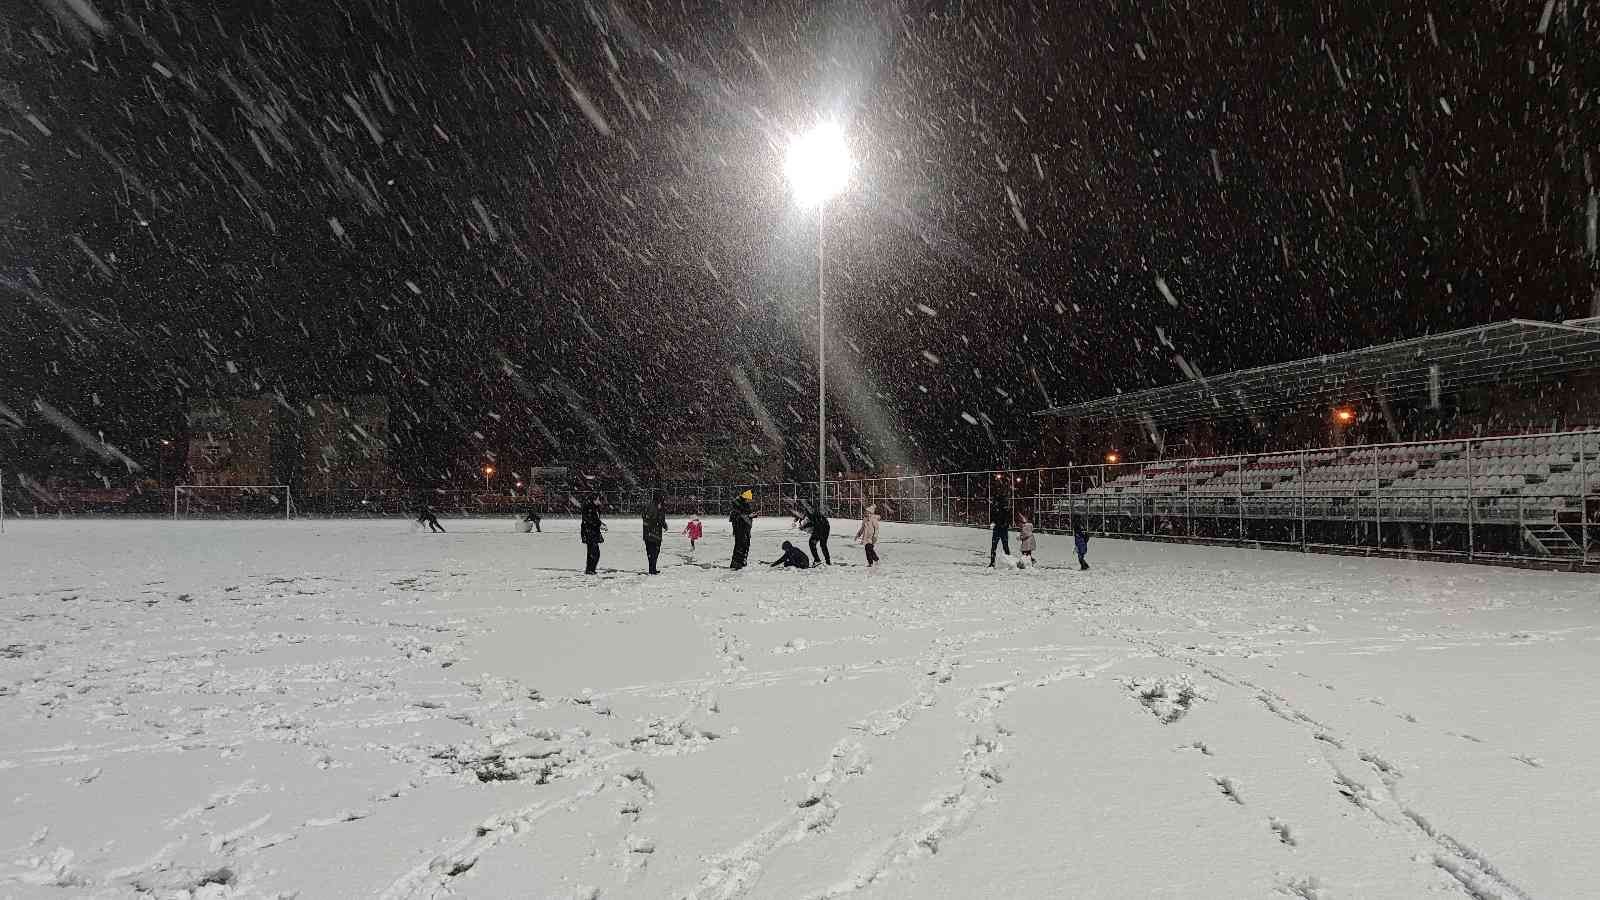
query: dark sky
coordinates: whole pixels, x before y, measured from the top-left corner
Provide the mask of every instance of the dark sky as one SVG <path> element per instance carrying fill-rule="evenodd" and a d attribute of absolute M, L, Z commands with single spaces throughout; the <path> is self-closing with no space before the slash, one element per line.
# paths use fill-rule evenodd
<path fill-rule="evenodd" d="M 850 191 L 828 209 L 829 371 L 836 440 L 854 467 L 897 461 L 941 470 L 992 464 L 996 438 L 1031 435 L 1030 414 L 1043 406 L 1212 373 L 1519 315 L 1547 319 L 1589 315 L 1594 275 L 1584 227 L 1594 164 L 1597 3 L 1555 4 L 1541 35 L 1542 4 L 1201 3 L 763 3 L 21 0 L 0 8 L 0 401 L 37 427 L 37 398 L 141 459 L 191 396 L 382 393 L 391 398 L 397 459 L 414 482 L 495 453 L 529 462 L 594 453 L 595 422 L 622 455 L 643 465 L 695 407 L 749 417 L 730 373 L 744 371 L 790 443 L 792 473 L 803 476 L 815 460 L 815 223 L 787 197 L 781 167 L 787 136 L 826 116 L 843 124 L 859 164 Z"/>

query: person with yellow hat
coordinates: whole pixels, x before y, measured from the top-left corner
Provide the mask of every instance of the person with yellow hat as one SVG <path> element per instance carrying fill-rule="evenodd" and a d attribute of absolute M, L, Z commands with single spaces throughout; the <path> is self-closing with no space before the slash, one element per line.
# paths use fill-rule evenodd
<path fill-rule="evenodd" d="M 734 535 L 734 546 L 730 569 L 737 570 L 744 568 L 747 563 L 753 526 L 754 511 L 752 505 L 754 491 L 747 489 L 736 498 L 729 519 Z"/>

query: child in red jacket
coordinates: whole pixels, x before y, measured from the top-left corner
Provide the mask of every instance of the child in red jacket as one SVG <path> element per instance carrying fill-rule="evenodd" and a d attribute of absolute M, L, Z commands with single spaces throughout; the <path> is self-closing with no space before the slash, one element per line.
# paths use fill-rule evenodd
<path fill-rule="evenodd" d="M 703 526 L 699 515 L 694 515 L 687 523 L 682 533 L 688 536 L 691 543 L 691 553 L 693 553 L 697 541 L 703 537 Z"/>

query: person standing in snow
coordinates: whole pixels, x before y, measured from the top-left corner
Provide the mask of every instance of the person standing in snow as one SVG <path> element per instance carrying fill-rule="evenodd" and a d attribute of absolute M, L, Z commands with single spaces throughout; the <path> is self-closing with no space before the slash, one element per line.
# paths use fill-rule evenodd
<path fill-rule="evenodd" d="M 1033 525 L 1026 515 L 1022 515 L 1018 530 L 1019 534 L 1019 552 L 1022 559 L 1026 560 L 1027 564 L 1031 566 L 1036 564 L 1034 558 L 1034 552 L 1036 548 L 1036 541 Z"/>
<path fill-rule="evenodd" d="M 1086 555 L 1090 537 L 1080 521 L 1075 525 L 1074 534 L 1074 543 L 1077 557 L 1080 563 L 1080 571 L 1086 571 L 1090 568 L 1086 561 Z"/>
<path fill-rule="evenodd" d="M 585 575 L 596 575 L 601 554 L 600 545 L 604 540 L 602 532 L 606 528 L 600 517 L 600 502 L 598 497 L 591 497 L 582 507 L 580 527 L 580 539 L 586 546 L 586 562 Z"/>
<path fill-rule="evenodd" d="M 667 526 L 663 511 L 664 497 L 661 492 L 656 491 L 646 505 L 642 515 L 643 525 L 643 538 L 647 554 L 648 574 L 653 575 L 659 574 L 657 567 L 664 532 Z"/>
<path fill-rule="evenodd" d="M 788 540 L 782 543 L 783 552 L 779 559 L 767 564 L 771 567 L 781 566 L 788 568 L 807 569 L 811 565 L 805 553 L 792 545 Z"/>
<path fill-rule="evenodd" d="M 803 511 L 804 521 L 799 527 L 810 532 L 809 545 L 813 565 L 832 564 L 827 543 L 831 530 L 831 523 L 825 513 L 818 507 L 806 506 Z M 821 556 L 817 555 L 820 546 Z"/>
<path fill-rule="evenodd" d="M 865 509 L 861 525 L 854 539 L 865 547 L 866 565 L 870 568 L 880 560 L 874 548 L 878 538 L 880 522 L 875 505 L 867 505 Z"/>
<path fill-rule="evenodd" d="M 526 512 L 523 518 L 523 522 L 527 525 L 530 525 L 533 531 L 542 533 L 542 529 L 541 525 L 542 519 L 540 515 L 537 511 L 530 507 Z M 525 528 L 525 532 L 529 529 Z"/>
<path fill-rule="evenodd" d="M 418 525 L 427 525 L 431 533 L 441 533 L 446 532 L 438 521 L 435 513 L 426 501 L 419 501 L 416 511 Z"/>
<path fill-rule="evenodd" d="M 747 565 L 754 514 L 752 506 L 753 494 L 752 490 L 746 490 L 737 497 L 729 516 L 729 520 L 733 530 L 734 546 L 730 568 L 737 571 Z"/>
<path fill-rule="evenodd" d="M 994 567 L 996 559 L 996 548 L 1002 548 L 1006 555 L 1010 556 L 1009 543 L 1009 528 L 1011 517 L 1008 499 L 1002 494 L 996 494 L 991 498 L 990 515 L 992 528 L 991 543 L 991 560 L 988 567 Z"/>
<path fill-rule="evenodd" d="M 695 551 L 697 541 L 703 537 L 703 525 L 699 514 L 694 514 L 686 524 L 682 533 L 686 535 L 690 541 L 691 545 L 691 555 Z"/>

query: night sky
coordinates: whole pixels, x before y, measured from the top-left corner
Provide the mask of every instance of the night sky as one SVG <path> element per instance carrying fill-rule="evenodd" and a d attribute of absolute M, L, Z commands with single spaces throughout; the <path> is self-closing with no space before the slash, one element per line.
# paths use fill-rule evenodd
<path fill-rule="evenodd" d="M 936 470 L 993 465 L 999 439 L 1034 435 L 1032 413 L 1046 406 L 1272 362 L 1516 316 L 1553 319 L 1590 315 L 1595 279 L 1587 218 L 1595 166 L 1599 4 L 1169 3 L 762 3 L 17 0 L 0 11 L 0 403 L 27 419 L 12 467 L 44 466 L 43 442 L 70 440 L 36 415 L 38 398 L 147 463 L 193 397 L 378 393 L 390 397 L 396 466 L 415 485 L 494 457 L 511 466 L 595 455 L 595 421 L 628 464 L 647 470 L 658 443 L 697 406 L 750 418 L 730 373 L 745 372 L 789 444 L 789 473 L 806 478 L 815 461 L 815 220 L 790 200 L 781 170 L 788 137 L 824 117 L 843 125 L 858 163 L 850 191 L 828 208 L 829 379 L 836 464 L 860 470 L 895 462 Z"/>

